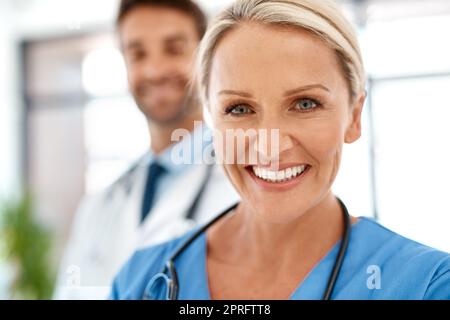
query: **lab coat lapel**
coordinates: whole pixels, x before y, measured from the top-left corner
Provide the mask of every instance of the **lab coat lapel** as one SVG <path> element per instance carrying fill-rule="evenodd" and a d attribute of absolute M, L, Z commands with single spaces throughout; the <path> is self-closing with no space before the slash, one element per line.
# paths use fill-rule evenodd
<path fill-rule="evenodd" d="M 136 231 L 139 225 L 140 209 L 144 185 L 145 171 L 145 162 L 141 161 L 135 169 L 125 178 L 128 180 L 114 191 L 114 196 L 110 198 L 111 203 L 106 205 L 103 209 L 105 217 L 105 223 L 97 225 L 102 227 L 96 231 L 99 233 L 106 233 L 108 240 L 100 247 L 103 249 L 101 255 L 105 256 L 105 264 L 112 265 L 121 265 L 125 260 L 129 258 L 130 253 L 134 251 L 136 242 Z M 113 249 L 114 254 L 111 253 Z"/>
<path fill-rule="evenodd" d="M 145 177 L 146 168 L 143 166 L 139 166 L 136 170 L 132 179 L 132 187 L 129 194 L 124 199 L 124 204 L 120 213 L 121 218 L 117 224 L 117 231 L 121 233 L 120 240 L 121 244 L 118 244 L 124 252 L 130 253 L 135 250 L 137 236 L 136 231 L 139 228 L 140 220 L 142 199 L 144 191 Z"/>

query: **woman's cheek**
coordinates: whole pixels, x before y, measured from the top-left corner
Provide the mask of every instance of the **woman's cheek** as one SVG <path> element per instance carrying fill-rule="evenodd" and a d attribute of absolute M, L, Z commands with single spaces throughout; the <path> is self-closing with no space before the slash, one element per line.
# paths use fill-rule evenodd
<path fill-rule="evenodd" d="M 310 131 L 315 133 L 303 138 L 305 148 L 319 165 L 319 168 L 324 168 L 334 166 L 336 161 L 336 154 L 340 154 L 343 143 L 343 129 L 341 125 L 333 122 L 329 122 L 325 125 L 322 125 L 315 128 Z"/>
<path fill-rule="evenodd" d="M 241 191 L 242 187 L 242 178 L 239 170 L 237 158 L 237 147 L 232 138 L 228 134 L 228 139 L 226 132 L 233 129 L 222 125 L 222 127 L 215 127 L 213 134 L 213 143 L 216 156 L 216 162 L 221 165 L 226 175 L 231 182 L 238 191 Z"/>
<path fill-rule="evenodd" d="M 337 175 L 340 165 L 343 143 L 343 130 L 339 126 L 335 126 L 332 131 L 331 128 L 322 135 L 320 141 L 317 141 L 317 153 L 319 160 L 320 175 L 327 181 L 327 184 L 331 185 L 334 181 Z"/>

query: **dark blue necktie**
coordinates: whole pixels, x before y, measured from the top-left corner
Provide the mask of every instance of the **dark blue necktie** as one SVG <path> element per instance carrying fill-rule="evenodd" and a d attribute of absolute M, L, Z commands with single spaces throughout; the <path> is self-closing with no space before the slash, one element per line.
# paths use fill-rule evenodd
<path fill-rule="evenodd" d="M 158 181 L 166 171 L 166 169 L 156 161 L 150 164 L 147 176 L 144 195 L 143 199 L 141 215 L 141 222 L 145 221 L 144 220 L 150 212 L 153 206 L 155 194 L 158 186 Z"/>

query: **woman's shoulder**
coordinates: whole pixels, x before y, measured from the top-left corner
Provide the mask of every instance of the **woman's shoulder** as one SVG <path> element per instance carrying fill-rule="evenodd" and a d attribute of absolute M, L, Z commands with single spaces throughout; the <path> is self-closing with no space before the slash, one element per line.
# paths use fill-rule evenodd
<path fill-rule="evenodd" d="M 450 254 L 440 250 L 431 247 L 411 239 L 400 234 L 383 225 L 372 218 L 366 217 L 360 217 L 361 230 L 359 230 L 359 234 L 365 236 L 373 246 L 386 251 L 392 251 L 397 256 L 423 259 L 424 258 L 428 259 L 432 256 L 439 260 L 446 260 L 450 258 Z"/>
<path fill-rule="evenodd" d="M 450 254 L 410 239 L 382 225 L 373 219 L 362 216 L 354 231 L 355 240 L 353 245 L 363 256 L 368 265 L 374 265 L 379 267 L 381 273 L 385 278 L 389 278 L 392 283 L 413 283 L 417 286 L 422 285 L 422 298 L 435 298 L 450 299 Z"/>
<path fill-rule="evenodd" d="M 154 245 L 137 250 L 124 265 L 116 276 L 114 280 L 110 295 L 110 299 L 119 300 L 136 300 L 142 298 L 146 285 L 154 275 L 162 271 L 166 263 L 173 253 L 194 233 L 196 229 L 194 229 L 177 238 L 155 245 Z"/>

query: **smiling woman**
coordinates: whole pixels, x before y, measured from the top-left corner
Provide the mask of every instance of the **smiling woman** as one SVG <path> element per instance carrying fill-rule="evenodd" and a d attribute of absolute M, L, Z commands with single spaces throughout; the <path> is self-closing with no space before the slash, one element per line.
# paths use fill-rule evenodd
<path fill-rule="evenodd" d="M 336 200 L 331 200 L 330 189 L 338 170 L 343 142 L 352 142 L 360 137 L 360 117 L 364 95 L 359 85 L 355 85 L 356 94 L 349 94 L 352 90 L 347 85 L 337 57 L 324 41 L 305 30 L 263 24 L 250 21 L 241 24 L 223 36 L 217 46 L 210 66 L 211 70 L 208 85 L 208 94 L 206 102 L 209 106 L 214 126 L 219 131 L 259 128 L 279 130 L 279 158 L 270 169 L 258 164 L 254 165 L 226 165 L 225 169 L 234 185 L 250 208 L 266 220 L 285 222 L 298 218 L 300 212 L 307 212 L 318 204 L 336 206 L 338 222 L 340 218 Z M 269 158 L 269 151 L 257 149 L 263 159 Z M 246 149 L 259 148 L 255 142 Z M 284 197 L 294 200 L 287 202 L 280 202 Z M 291 179 L 284 179 L 290 170 Z M 254 172 L 259 172 L 263 178 L 256 176 Z M 282 194 L 270 191 L 283 190 Z"/>
<path fill-rule="evenodd" d="M 218 151 L 234 155 L 234 161 L 223 163 L 223 169 L 241 197 L 241 201 L 196 232 L 167 243 L 137 252 L 119 274 L 113 286 L 112 297 L 120 299 L 177 299 L 450 299 L 450 256 L 400 236 L 367 218 L 350 216 L 344 204 L 332 194 L 331 189 L 340 166 L 343 144 L 357 141 L 361 134 L 361 114 L 365 98 L 365 75 L 359 48 L 354 31 L 333 1 L 299 0 L 284 1 L 266 0 L 239 0 L 217 17 L 208 30 L 199 51 L 197 80 L 202 100 L 220 137 L 227 137 L 225 131 L 277 130 L 277 140 L 264 144 L 258 143 L 259 137 L 244 140 L 244 152 L 257 151 L 257 162 L 243 162 L 234 142 L 215 140 Z M 273 154 L 273 145 L 278 145 L 277 152 Z"/>

